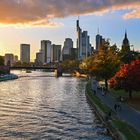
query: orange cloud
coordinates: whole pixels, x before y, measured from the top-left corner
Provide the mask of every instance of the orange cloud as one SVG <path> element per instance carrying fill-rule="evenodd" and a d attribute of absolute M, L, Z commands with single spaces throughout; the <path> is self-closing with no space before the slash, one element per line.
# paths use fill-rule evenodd
<path fill-rule="evenodd" d="M 62 25 L 59 23 L 55 23 L 50 20 L 53 18 L 60 18 L 70 16 L 85 15 L 92 14 L 101 15 L 107 12 L 112 11 L 124 9 L 130 9 L 131 11 L 122 16 L 126 19 L 133 18 L 140 18 L 140 1 L 136 0 L 0 0 L 0 24 L 5 25 L 19 25 L 39 27 L 45 26 L 48 27 L 56 27 Z"/>
<path fill-rule="evenodd" d="M 129 13 L 128 13 L 123 16 L 125 20 L 126 19 L 135 18 L 140 18 L 140 6 L 138 6 L 138 7 L 134 9 Z"/>

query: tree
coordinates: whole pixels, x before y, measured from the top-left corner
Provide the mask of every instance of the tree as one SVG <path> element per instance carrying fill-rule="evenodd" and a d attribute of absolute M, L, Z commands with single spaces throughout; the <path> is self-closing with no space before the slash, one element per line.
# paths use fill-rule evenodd
<path fill-rule="evenodd" d="M 108 81 L 111 77 L 115 75 L 116 71 L 119 69 L 120 63 L 120 59 L 118 55 L 119 50 L 118 49 L 116 45 L 114 45 L 110 47 L 110 43 L 107 41 L 104 42 L 104 43 L 97 53 L 91 56 L 84 60 L 80 66 L 80 68 L 87 70 L 88 72 L 91 76 L 95 76 L 99 79 L 101 79 L 105 80 L 105 85 L 107 90 L 108 88 Z"/>
<path fill-rule="evenodd" d="M 125 65 L 121 66 L 120 71 L 118 71 L 114 77 L 110 80 L 110 87 L 116 89 L 123 89 L 129 92 L 129 96 L 131 99 L 132 95 L 132 92 L 135 91 L 140 91 L 140 85 L 139 87 L 140 83 L 140 60 L 137 60 L 133 61 L 129 64 L 123 64 Z"/>
<path fill-rule="evenodd" d="M 90 75 L 91 76 L 95 76 L 94 69 L 94 57 L 96 56 L 92 55 L 83 60 L 79 67 L 80 67 L 80 70 L 84 73 L 86 73 Z"/>
<path fill-rule="evenodd" d="M 105 86 L 107 90 L 108 88 L 108 80 L 113 76 L 114 76 L 120 65 L 120 60 L 118 54 L 118 50 L 116 45 L 113 45 L 111 48 L 109 43 L 107 40 L 100 49 L 98 53 L 96 55 L 94 59 L 94 70 L 95 74 L 97 77 L 105 80 Z"/>
<path fill-rule="evenodd" d="M 121 60 L 123 64 L 128 64 L 135 60 L 140 60 L 140 53 L 135 51 L 130 51 L 124 54 L 120 53 L 121 57 Z"/>
<path fill-rule="evenodd" d="M 0 56 L 0 66 L 4 66 L 4 60 L 3 56 Z"/>
<path fill-rule="evenodd" d="M 77 60 L 67 60 L 63 61 L 63 63 L 61 65 L 61 66 L 64 72 L 65 71 L 74 72 L 74 71 L 79 69 L 79 61 Z"/>

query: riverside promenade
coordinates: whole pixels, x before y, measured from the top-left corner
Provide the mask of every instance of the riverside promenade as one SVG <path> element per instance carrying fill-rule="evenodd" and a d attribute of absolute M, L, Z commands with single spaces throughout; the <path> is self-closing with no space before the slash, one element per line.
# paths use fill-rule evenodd
<path fill-rule="evenodd" d="M 119 101 L 119 105 L 121 106 L 121 110 L 120 111 L 116 111 L 114 108 L 114 105 L 117 103 L 116 98 L 115 98 L 108 93 L 104 95 L 103 95 L 101 90 L 99 89 L 97 89 L 95 97 L 96 95 L 99 99 L 100 97 L 100 100 L 114 111 L 117 113 L 117 117 L 121 119 L 122 120 L 126 121 L 128 124 L 134 128 L 140 133 L 140 112 L 138 111 L 137 111 L 128 105 L 124 103 L 120 103 Z M 96 87 L 95 83 L 98 83 L 94 81 L 93 83 L 92 81 L 92 88 L 93 90 L 94 91 L 94 87 Z M 93 91 L 93 94 L 95 93 Z"/>

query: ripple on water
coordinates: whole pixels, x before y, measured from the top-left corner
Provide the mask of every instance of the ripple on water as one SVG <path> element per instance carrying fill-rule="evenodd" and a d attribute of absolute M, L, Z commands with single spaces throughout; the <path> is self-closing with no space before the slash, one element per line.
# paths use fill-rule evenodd
<path fill-rule="evenodd" d="M 86 82 L 85 79 L 67 78 L 61 77 L 63 78 L 48 77 L 49 73 L 45 73 L 45 78 L 44 73 L 40 72 L 32 72 L 30 76 L 23 74 L 19 72 L 22 78 L 14 81 L 10 81 L 0 84 L 0 139 L 8 139 L 6 140 L 17 139 L 27 139 L 35 140 L 33 139 L 62 140 L 108 140 L 113 140 L 110 136 L 106 135 L 106 130 L 102 123 L 97 119 L 93 109 L 88 105 L 85 95 L 85 86 Z M 52 76 L 52 72 L 50 75 Z"/>

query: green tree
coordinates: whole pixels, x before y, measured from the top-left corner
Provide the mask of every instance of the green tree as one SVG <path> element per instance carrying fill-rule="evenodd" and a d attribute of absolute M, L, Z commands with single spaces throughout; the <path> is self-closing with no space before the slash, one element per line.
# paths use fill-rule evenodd
<path fill-rule="evenodd" d="M 140 53 L 135 51 L 130 51 L 126 53 L 120 53 L 121 58 L 121 62 L 124 64 L 130 64 L 132 61 L 136 60 L 140 60 Z"/>

